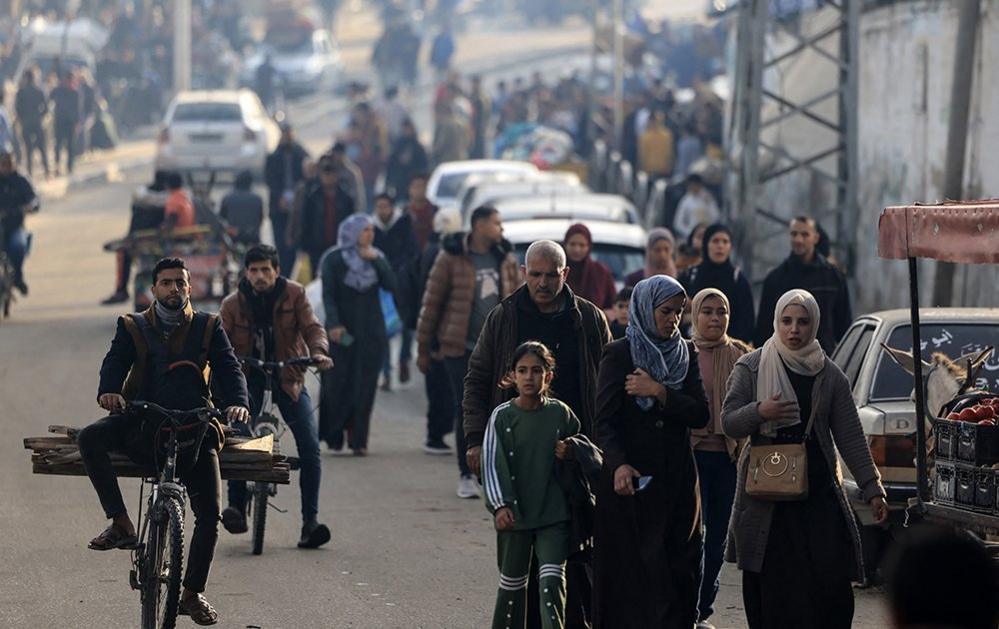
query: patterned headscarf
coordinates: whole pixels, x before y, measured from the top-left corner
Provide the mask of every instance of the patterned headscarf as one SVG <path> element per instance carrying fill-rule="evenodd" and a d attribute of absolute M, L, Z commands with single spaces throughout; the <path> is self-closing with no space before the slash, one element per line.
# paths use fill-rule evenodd
<path fill-rule="evenodd" d="M 653 379 L 670 389 L 679 390 L 687 374 L 689 363 L 689 350 L 678 329 L 667 339 L 660 338 L 655 322 L 654 309 L 677 294 L 687 296 L 681 284 L 669 276 L 656 275 L 639 282 L 634 288 L 629 309 L 626 333 L 634 365 L 650 374 Z M 637 398 L 638 405 L 644 410 L 650 410 L 654 403 L 653 398 Z"/>
<path fill-rule="evenodd" d="M 378 282 L 377 271 L 372 263 L 361 258 L 358 252 L 358 242 L 360 235 L 366 228 L 375 226 L 372 218 L 365 214 L 352 214 L 341 223 L 338 230 L 338 241 L 336 250 L 340 251 L 348 269 L 344 280 L 346 285 L 360 292 L 365 291 Z"/>

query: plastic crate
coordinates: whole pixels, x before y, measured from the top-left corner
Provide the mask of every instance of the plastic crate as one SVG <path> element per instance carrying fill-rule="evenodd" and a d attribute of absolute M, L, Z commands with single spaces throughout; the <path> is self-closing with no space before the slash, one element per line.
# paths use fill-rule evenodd
<path fill-rule="evenodd" d="M 956 472 L 956 464 L 951 462 L 937 461 L 934 470 L 934 476 L 933 491 L 934 501 L 948 505 L 953 505 L 955 498 Z"/>
<path fill-rule="evenodd" d="M 975 509 L 976 485 L 976 469 L 971 466 L 960 463 L 956 465 L 954 495 L 954 506 L 964 509 L 974 511 Z"/>
<path fill-rule="evenodd" d="M 961 422 L 954 420 L 950 420 L 943 418 L 938 418 L 934 423 L 935 447 L 935 455 L 937 459 L 951 461 L 955 460 L 957 455 L 957 447 L 960 424 Z"/>
<path fill-rule="evenodd" d="M 960 426 L 957 447 L 957 461 L 971 464 L 976 467 L 983 466 L 990 466 L 999 461 L 999 426 L 984 425 L 968 422 L 958 422 Z"/>
<path fill-rule="evenodd" d="M 988 468 L 979 468 L 974 471 L 975 477 L 975 510 L 984 513 L 991 514 L 995 508 L 997 479 L 999 479 L 999 470 Z"/>

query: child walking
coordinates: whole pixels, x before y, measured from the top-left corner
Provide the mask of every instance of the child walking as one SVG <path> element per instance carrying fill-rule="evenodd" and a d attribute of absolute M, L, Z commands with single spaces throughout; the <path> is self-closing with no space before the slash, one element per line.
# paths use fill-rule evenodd
<path fill-rule="evenodd" d="M 580 422 L 565 404 L 548 396 L 555 369 L 554 357 L 545 345 L 533 341 L 522 344 L 515 350 L 504 385 L 517 387 L 518 397 L 497 407 L 492 413 L 484 438 L 482 464 L 482 475 L 487 507 L 494 516 L 497 533 L 497 551 L 500 579 L 492 625 L 493 629 L 519 629 L 525 626 L 528 574 L 532 553 L 537 557 L 540 596 L 541 626 L 545 629 L 562 629 L 565 622 L 565 564 L 569 548 L 570 509 L 568 500 L 555 475 L 556 459 L 565 460 L 571 456 L 572 446 L 564 440 L 580 431 Z"/>

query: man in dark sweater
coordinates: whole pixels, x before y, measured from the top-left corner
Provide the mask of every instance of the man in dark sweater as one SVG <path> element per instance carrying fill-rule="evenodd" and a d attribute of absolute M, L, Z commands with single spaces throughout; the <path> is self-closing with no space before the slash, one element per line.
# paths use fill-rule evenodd
<path fill-rule="evenodd" d="M 25 149 L 25 164 L 30 178 L 33 171 L 33 154 L 36 148 L 40 154 L 45 175 L 49 177 L 49 166 L 46 145 L 46 136 L 42 127 L 44 117 L 48 110 L 48 105 L 44 92 L 37 86 L 34 68 L 28 68 L 23 75 L 21 83 L 15 98 L 15 110 L 21 130 L 22 141 Z"/>
<path fill-rule="evenodd" d="M 409 266 L 416 263 L 420 252 L 410 215 L 394 206 L 394 199 L 385 193 L 375 196 L 374 214 L 375 228 L 374 246 L 384 253 L 397 277 L 405 277 Z M 411 359 L 413 331 L 409 326 L 403 325 L 399 362 L 399 378 L 402 383 L 408 382 L 410 377 L 409 364 Z M 391 390 L 391 355 L 387 352 L 383 372 L 383 390 Z M 399 307 L 406 305 L 404 300 L 397 294 L 395 301 Z M 404 313 L 400 313 L 403 319 L 407 318 Z"/>
<path fill-rule="evenodd" d="M 814 218 L 799 216 L 791 220 L 790 227 L 791 253 L 788 258 L 769 273 L 764 280 L 754 341 L 755 347 L 760 347 L 773 333 L 774 310 L 779 299 L 785 292 L 794 289 L 803 289 L 812 293 L 819 305 L 820 319 L 817 338 L 826 354 L 831 354 L 839 341 L 852 323 L 852 312 L 846 279 L 841 272 L 815 250 L 819 240 L 819 233 Z"/>
<path fill-rule="evenodd" d="M 49 95 L 54 107 L 55 169 L 57 176 L 60 171 L 59 167 L 62 150 L 65 148 L 67 156 L 66 161 L 67 166 L 66 173 L 72 174 L 76 149 L 75 142 L 76 133 L 80 124 L 83 106 L 83 100 L 72 72 L 66 71 L 60 78 L 60 83 Z"/>

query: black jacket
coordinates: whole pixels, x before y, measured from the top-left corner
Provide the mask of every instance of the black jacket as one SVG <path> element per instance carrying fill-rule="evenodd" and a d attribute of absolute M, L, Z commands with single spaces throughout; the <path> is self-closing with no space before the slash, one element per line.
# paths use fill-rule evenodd
<path fill-rule="evenodd" d="M 318 181 L 313 183 L 304 195 L 301 210 L 300 247 L 307 252 L 320 254 L 330 247 L 336 245 L 336 238 L 331 242 L 325 241 L 325 202 L 323 188 Z M 355 205 L 352 199 L 342 188 L 338 186 L 335 196 L 335 200 L 338 214 L 337 227 L 346 217 L 355 212 Z"/>
<path fill-rule="evenodd" d="M 48 105 L 44 92 L 35 85 L 29 84 L 23 86 L 19 89 L 15 98 L 15 111 L 19 121 L 23 127 L 36 127 L 41 125 L 42 120 L 48 109 Z"/>
<path fill-rule="evenodd" d="M 215 317 L 207 359 L 212 375 L 212 389 L 217 395 L 220 407 L 241 406 L 249 409 L 249 401 L 244 374 L 234 353 L 228 337 L 222 327 L 221 318 Z M 124 394 L 126 381 L 132 369 L 140 369 L 145 372 L 144 377 L 148 377 L 152 370 L 146 365 L 136 365 L 138 354 L 132 335 L 127 329 L 123 317 L 119 317 L 115 335 L 101 366 L 98 396 L 108 393 Z M 184 346 L 190 324 L 189 320 L 177 326 L 166 341 L 171 348 L 179 348 Z M 143 315 L 155 325 L 155 316 L 147 311 Z"/>
<path fill-rule="evenodd" d="M 280 198 L 286 187 L 286 169 L 285 158 L 290 155 L 292 180 L 290 189 L 294 191 L 295 185 L 304 179 L 302 168 L 302 161 L 310 155 L 298 142 L 293 142 L 289 145 L 279 145 L 267 158 L 265 164 L 265 182 L 269 190 L 269 203 L 270 211 L 276 211 Z"/>
<path fill-rule="evenodd" d="M 602 451 L 585 435 L 578 434 L 567 438 L 572 446 L 572 455 L 569 459 L 556 462 L 555 473 L 560 486 L 567 496 L 571 515 L 569 554 L 570 558 L 581 553 L 588 554 L 593 544 L 594 509 L 596 504 L 596 498 L 593 490 L 599 478 L 603 463 Z"/>
<path fill-rule="evenodd" d="M 429 160 L 426 150 L 416 137 L 411 138 L 401 137 L 394 143 L 386 168 L 386 189 L 394 192 L 395 197 L 401 199 L 408 198 L 408 189 L 411 178 L 416 174 L 426 172 L 429 168 Z"/>
<path fill-rule="evenodd" d="M 793 254 L 768 274 L 764 281 L 753 344 L 758 348 L 773 335 L 774 310 L 779 299 L 786 292 L 793 289 L 805 289 L 815 297 L 820 310 L 820 322 L 817 338 L 826 354 L 831 355 L 837 344 L 852 323 L 852 312 L 846 279 L 841 272 L 823 257 L 816 253 L 812 263 L 806 264 Z"/>
<path fill-rule="evenodd" d="M 413 264 L 419 258 L 419 249 L 412 223 L 412 219 L 408 213 L 402 213 L 388 230 L 383 230 L 380 223 L 376 222 L 374 246 L 383 252 L 397 276 L 405 269 Z"/>
<path fill-rule="evenodd" d="M 0 235 L 9 234 L 23 226 L 24 222 L 24 207 L 36 199 L 36 194 L 30 182 L 24 177 L 15 171 L 10 176 L 0 177 Z M 6 243 L 0 243 L 1 249 Z"/>

